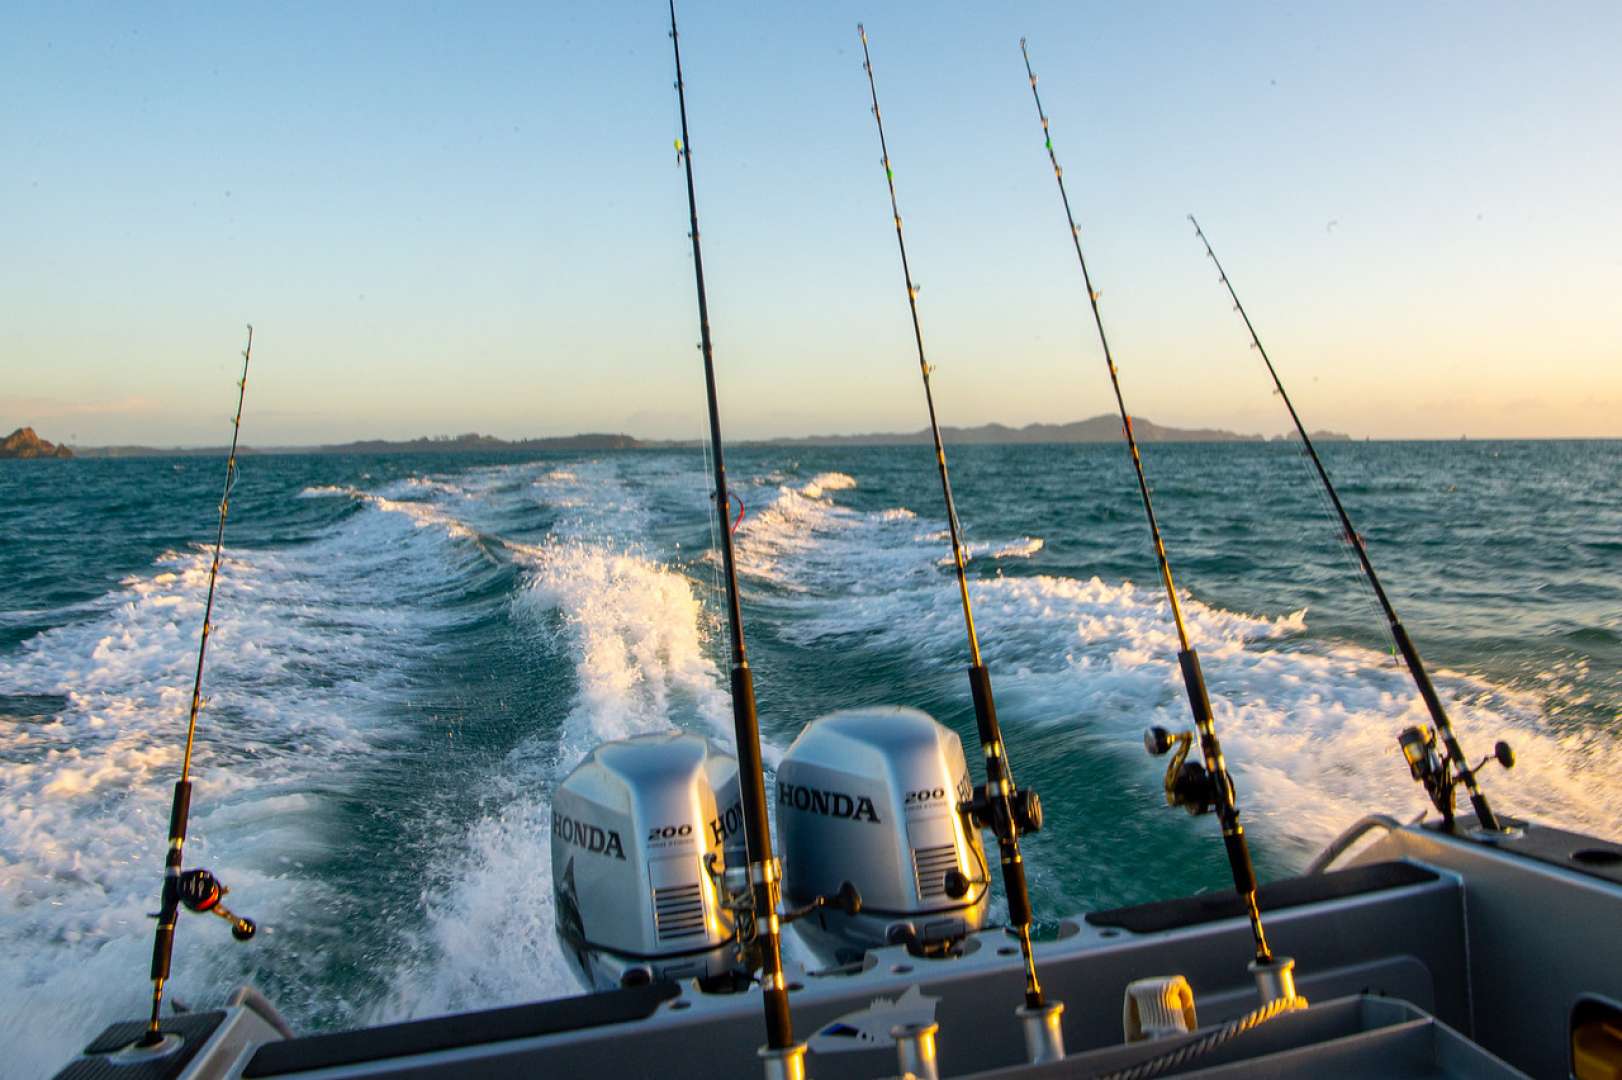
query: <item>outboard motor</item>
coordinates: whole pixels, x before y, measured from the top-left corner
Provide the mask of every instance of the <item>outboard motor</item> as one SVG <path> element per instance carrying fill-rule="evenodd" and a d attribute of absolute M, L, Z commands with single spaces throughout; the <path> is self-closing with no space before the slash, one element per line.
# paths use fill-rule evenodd
<path fill-rule="evenodd" d="M 606 743 L 593 750 L 559 786 L 553 798 L 551 854 L 557 933 L 588 989 L 606 989 L 664 979 L 698 978 L 702 984 L 731 988 L 738 980 L 738 959 L 731 914 L 722 903 L 715 874 L 744 862 L 742 814 L 735 758 L 701 735 L 663 732 Z"/>
<path fill-rule="evenodd" d="M 784 893 L 790 904 L 806 904 L 851 882 L 861 895 L 861 912 L 854 914 L 823 906 L 797 924 L 808 944 L 842 964 L 859 960 L 870 947 L 901 943 L 922 954 L 945 954 L 984 923 L 990 880 L 979 833 L 959 807 L 972 793 L 960 737 L 918 709 L 878 707 L 836 712 L 817 718 L 800 733 L 777 769 L 777 825 L 784 862 Z"/>

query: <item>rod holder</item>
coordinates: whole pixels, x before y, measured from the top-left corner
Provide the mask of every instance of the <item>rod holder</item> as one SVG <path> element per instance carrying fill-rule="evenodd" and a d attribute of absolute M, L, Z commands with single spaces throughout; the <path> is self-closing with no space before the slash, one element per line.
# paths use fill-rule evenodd
<path fill-rule="evenodd" d="M 1262 1004 L 1268 1004 L 1280 1000 L 1297 998 L 1293 971 L 1294 961 L 1292 957 L 1276 956 L 1268 963 L 1253 961 L 1248 965 L 1248 969 L 1256 981 Z"/>
<path fill-rule="evenodd" d="M 805 1057 L 808 1045 L 804 1043 L 796 1043 L 780 1050 L 764 1046 L 759 1048 L 757 1052 L 762 1061 L 765 1080 L 806 1080 Z"/>
<path fill-rule="evenodd" d="M 109 1055 L 108 1059 L 116 1066 L 126 1066 L 147 1065 L 154 1061 L 171 1055 L 180 1050 L 185 1043 L 185 1039 L 178 1033 L 171 1031 L 161 1032 L 155 1042 L 145 1042 L 146 1035 L 144 1031 L 141 1038 Z"/>
<path fill-rule="evenodd" d="M 939 1080 L 935 1040 L 940 1026 L 935 1022 L 922 1023 L 907 1023 L 892 1027 L 890 1033 L 896 1044 L 901 1078 L 918 1080 Z"/>
<path fill-rule="evenodd" d="M 1038 1064 L 1064 1060 L 1065 1054 L 1062 1021 L 1064 1006 L 1062 1002 L 1052 1002 L 1037 1008 L 1022 1006 L 1015 1011 L 1022 1025 L 1029 1064 Z"/>

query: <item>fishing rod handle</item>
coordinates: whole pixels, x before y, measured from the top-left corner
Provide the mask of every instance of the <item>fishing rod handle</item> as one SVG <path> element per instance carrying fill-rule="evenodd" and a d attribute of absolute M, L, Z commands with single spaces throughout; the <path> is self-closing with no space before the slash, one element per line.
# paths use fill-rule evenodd
<path fill-rule="evenodd" d="M 1393 638 L 1411 673 L 1422 698 L 1448 751 L 1451 761 L 1468 792 L 1472 806 L 1483 829 L 1494 832 L 1501 831 L 1501 825 L 1485 796 L 1479 789 L 1476 777 L 1458 741 L 1444 707 L 1415 646 L 1401 622 L 1393 619 L 1390 624 Z"/>
<path fill-rule="evenodd" d="M 1019 802 L 1013 795 L 1013 780 L 1007 764 L 988 671 L 984 665 L 973 665 L 968 669 L 979 735 L 984 753 L 987 780 L 985 792 L 975 803 L 983 823 L 991 827 L 997 839 L 1011 926 L 1028 927 L 1033 920 L 1028 887 L 1017 837 L 1024 824 L 1040 827 L 1040 802 L 1032 800 L 1036 808 L 1034 821 L 1020 821 Z"/>
<path fill-rule="evenodd" d="M 743 807 L 747 864 L 760 873 L 751 872 L 754 902 L 754 920 L 761 946 L 761 980 L 769 1048 L 780 1051 L 795 1046 L 786 982 L 781 956 L 779 902 L 781 884 L 772 851 L 761 758 L 756 698 L 751 670 L 746 663 L 732 667 L 731 684 L 741 801 Z"/>
<path fill-rule="evenodd" d="M 1229 864 L 1237 891 L 1242 896 L 1255 893 L 1257 884 L 1253 863 L 1239 818 L 1235 789 L 1216 735 L 1208 690 L 1197 653 L 1192 647 L 1179 652 L 1179 662 L 1199 735 L 1215 809 L 1220 822 Z"/>
<path fill-rule="evenodd" d="M 170 972 L 174 936 L 180 903 L 180 880 L 184 840 L 186 836 L 192 787 L 190 780 L 180 780 L 175 783 L 165 861 L 165 873 L 153 951 L 150 978 L 155 982 L 167 980 Z"/>

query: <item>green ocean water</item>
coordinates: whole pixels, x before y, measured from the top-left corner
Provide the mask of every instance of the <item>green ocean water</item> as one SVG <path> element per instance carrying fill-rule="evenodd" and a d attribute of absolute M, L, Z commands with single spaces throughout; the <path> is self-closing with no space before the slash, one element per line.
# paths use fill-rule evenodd
<path fill-rule="evenodd" d="M 251 979 L 307 1031 L 575 992 L 553 938 L 547 828 L 548 790 L 598 740 L 676 725 L 731 738 L 705 457 L 695 450 L 538 456 L 246 456 L 233 502 L 208 669 L 189 859 L 217 870 L 264 932 L 249 946 L 196 919 L 181 926 L 172 994 L 200 1006 Z M 15 966 L 0 1007 L 23 1076 L 49 1072 L 105 1023 L 141 1013 L 170 789 L 178 768 L 223 462 L 164 458 L 0 464 L 0 948 Z M 1124 449 L 1089 445 L 953 448 L 954 491 L 969 543 L 976 615 L 1017 777 L 1042 793 L 1049 825 L 1026 846 L 1036 906 L 1046 926 L 1081 910 L 1223 887 L 1227 875 L 1215 824 L 1166 809 L 1138 736 L 1148 723 L 1186 724 L 1173 635 Z M 1500 809 L 1622 839 L 1622 785 L 1608 766 L 1622 722 L 1622 441 L 1335 443 L 1321 448 L 1377 566 L 1475 754 L 1509 738 L 1521 765 L 1486 777 Z M 1392 736 L 1423 713 L 1307 465 L 1289 444 L 1165 444 L 1144 447 L 1157 506 L 1263 876 L 1288 875 L 1363 812 L 1422 810 Z M 774 761 L 809 719 L 833 708 L 886 702 L 921 707 L 973 740 L 963 631 L 930 451 L 903 448 L 733 449 L 728 472 L 746 510 L 736 535 L 767 756 Z"/>

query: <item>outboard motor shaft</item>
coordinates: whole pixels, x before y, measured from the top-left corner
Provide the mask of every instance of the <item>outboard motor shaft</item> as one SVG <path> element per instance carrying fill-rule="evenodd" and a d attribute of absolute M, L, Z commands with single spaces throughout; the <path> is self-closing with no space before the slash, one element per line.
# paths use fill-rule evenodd
<path fill-rule="evenodd" d="M 553 800 L 551 849 L 557 932 L 588 989 L 605 989 L 662 979 L 699 978 L 701 984 L 730 987 L 740 975 L 731 915 L 722 902 L 713 871 L 743 863 L 742 815 L 735 759 L 702 735 L 665 732 L 599 745 L 560 785 Z"/>
<path fill-rule="evenodd" d="M 971 794 L 968 771 L 959 736 L 916 708 L 879 707 L 835 712 L 816 719 L 804 729 L 784 757 L 777 771 L 777 824 L 785 863 L 784 884 L 787 901 L 802 905 L 853 884 L 863 900 L 858 914 L 825 905 L 796 926 L 813 948 L 841 963 L 857 960 L 871 947 L 902 943 L 921 953 L 943 954 L 984 923 L 990 883 L 979 833 L 959 807 Z"/>

